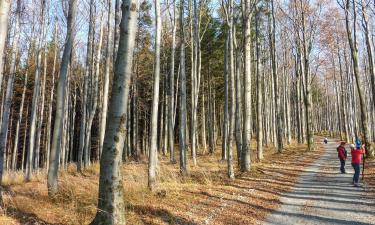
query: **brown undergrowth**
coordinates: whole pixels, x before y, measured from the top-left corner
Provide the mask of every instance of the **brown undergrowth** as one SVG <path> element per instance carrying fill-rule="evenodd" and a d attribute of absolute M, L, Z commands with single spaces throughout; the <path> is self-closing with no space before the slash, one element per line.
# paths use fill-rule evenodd
<path fill-rule="evenodd" d="M 138 163 L 134 162 L 126 163 L 123 168 L 123 173 L 126 208 L 126 216 L 128 224 L 255 224 L 265 218 L 265 216 L 279 205 L 280 194 L 287 191 L 292 187 L 305 166 L 317 159 L 323 150 L 320 144 L 315 152 L 307 152 L 305 146 L 293 143 L 281 153 L 276 153 L 273 148 L 265 148 L 265 159 L 258 163 L 253 158 L 252 171 L 245 173 L 236 172 L 236 178 L 233 182 L 226 177 L 226 163 L 221 162 L 219 148 L 214 155 L 203 154 L 199 156 L 197 166 L 188 165 L 189 174 L 186 178 L 178 176 L 178 164 L 173 164 L 169 162 L 167 157 L 160 157 L 160 163 L 157 190 L 153 193 L 147 190 L 147 164 L 143 161 Z M 43 173 L 35 181 L 28 183 L 15 182 L 15 185 L 10 178 L 4 196 L 4 209 L 0 218 L 0 224 L 88 224 L 95 214 L 97 198 L 99 165 L 95 164 L 82 174 L 78 174 L 73 166 L 69 167 L 67 171 L 60 174 L 59 195 L 53 200 L 48 198 L 45 179 Z M 253 156 L 257 155 L 253 151 Z"/>

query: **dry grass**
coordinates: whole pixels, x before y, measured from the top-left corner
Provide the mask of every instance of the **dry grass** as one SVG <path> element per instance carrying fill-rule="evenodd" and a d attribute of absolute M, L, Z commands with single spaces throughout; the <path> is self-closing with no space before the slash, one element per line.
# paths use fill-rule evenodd
<path fill-rule="evenodd" d="M 298 176 L 306 165 L 318 158 L 321 148 L 314 152 L 306 152 L 303 145 L 292 144 L 282 153 L 277 153 L 271 148 L 265 148 L 265 159 L 261 162 L 253 162 L 251 172 L 247 173 L 236 172 L 236 180 L 232 181 L 226 178 L 226 163 L 221 162 L 219 149 L 214 155 L 199 155 L 197 166 L 188 165 L 189 175 L 183 178 L 178 175 L 178 164 L 171 164 L 166 157 L 160 157 L 160 165 L 158 173 L 158 185 L 154 194 L 147 190 L 147 164 L 143 161 L 138 163 L 130 162 L 124 165 L 123 169 L 126 209 L 126 217 L 129 224 L 201 224 L 205 222 L 213 224 L 254 224 L 263 219 L 270 211 L 278 206 L 281 193 L 289 190 L 294 184 Z M 71 166 L 64 172 L 60 173 L 59 194 L 54 200 L 48 197 L 45 180 L 42 172 L 38 179 L 28 183 L 22 183 L 22 174 L 17 175 L 13 180 L 9 178 L 7 190 L 4 195 L 5 210 L 0 218 L 0 224 L 88 224 L 95 214 L 97 198 L 99 165 L 94 164 L 82 174 L 75 172 L 75 167 Z"/>

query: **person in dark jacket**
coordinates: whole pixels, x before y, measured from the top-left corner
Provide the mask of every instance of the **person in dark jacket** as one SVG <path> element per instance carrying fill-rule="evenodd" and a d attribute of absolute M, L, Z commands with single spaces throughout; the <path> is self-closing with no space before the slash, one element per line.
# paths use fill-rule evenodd
<path fill-rule="evenodd" d="M 346 173 L 345 168 L 345 164 L 347 157 L 347 152 L 345 148 L 345 146 L 346 142 L 341 142 L 339 146 L 337 147 L 338 157 L 340 161 L 340 165 L 341 163 L 340 169 L 341 173 Z"/>
<path fill-rule="evenodd" d="M 353 178 L 353 185 L 358 187 L 359 186 L 359 181 L 361 166 L 362 156 L 365 152 L 365 145 L 361 145 L 361 143 L 358 139 L 356 142 L 356 146 L 352 145 L 351 146 L 352 166 L 355 172 Z"/>

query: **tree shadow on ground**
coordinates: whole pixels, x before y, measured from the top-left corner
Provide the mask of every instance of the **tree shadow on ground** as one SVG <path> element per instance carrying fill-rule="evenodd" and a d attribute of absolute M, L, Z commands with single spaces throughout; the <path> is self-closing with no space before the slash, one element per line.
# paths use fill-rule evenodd
<path fill-rule="evenodd" d="M 50 223 L 38 217 L 36 214 L 30 213 L 25 212 L 13 207 L 7 207 L 6 210 L 6 214 L 16 220 L 22 224 L 33 225 L 61 225 L 63 224 L 55 223 Z"/>
<path fill-rule="evenodd" d="M 159 218 L 168 224 L 177 224 L 192 225 L 196 225 L 198 224 L 188 219 L 184 218 L 180 216 L 174 215 L 169 211 L 165 209 L 152 207 L 153 206 L 133 205 L 128 207 L 128 210 L 131 210 L 138 214 L 142 217 L 142 215 L 151 215 Z M 144 219 L 142 223 L 147 224 L 151 225 L 154 224 Z"/>

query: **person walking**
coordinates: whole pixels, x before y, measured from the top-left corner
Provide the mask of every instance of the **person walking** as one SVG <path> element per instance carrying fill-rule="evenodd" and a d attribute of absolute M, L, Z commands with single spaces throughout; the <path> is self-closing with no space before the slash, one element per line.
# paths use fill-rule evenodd
<path fill-rule="evenodd" d="M 350 146 L 351 150 L 352 162 L 352 166 L 355 172 L 354 171 L 353 181 L 353 185 L 357 187 L 360 186 L 359 183 L 360 172 L 361 166 L 362 156 L 365 152 L 365 148 L 364 150 L 365 145 L 361 145 L 361 141 L 359 140 L 360 139 L 356 140 L 356 145 L 351 144 Z"/>
<path fill-rule="evenodd" d="M 342 174 L 346 173 L 345 166 L 346 161 L 347 157 L 347 152 L 345 148 L 345 146 L 346 142 L 341 142 L 339 146 L 337 147 L 338 157 L 340 161 L 340 170 Z"/>

